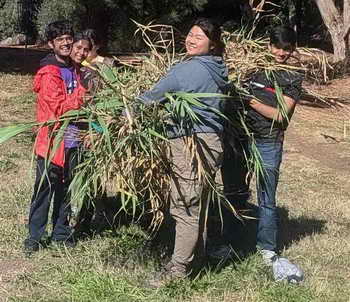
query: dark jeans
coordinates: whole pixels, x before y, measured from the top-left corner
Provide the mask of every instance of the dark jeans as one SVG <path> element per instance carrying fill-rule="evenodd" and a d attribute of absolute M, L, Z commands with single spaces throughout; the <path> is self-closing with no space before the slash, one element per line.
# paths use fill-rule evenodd
<path fill-rule="evenodd" d="M 68 218 L 71 212 L 70 201 L 70 195 L 68 191 L 73 175 L 73 171 L 77 165 L 78 161 L 78 155 L 77 148 L 73 148 L 65 150 L 66 161 L 64 167 L 60 167 L 51 163 L 48 163 L 46 159 L 39 157 L 37 158 L 36 173 L 36 177 L 33 196 L 31 201 L 28 226 L 29 228 L 29 239 L 39 242 L 44 234 L 47 225 L 51 199 L 53 199 L 52 222 L 53 227 L 51 239 L 54 241 L 64 241 L 71 238 L 72 232 Z"/>
<path fill-rule="evenodd" d="M 282 159 L 283 147 L 283 142 L 274 142 L 258 141 L 256 145 L 262 159 L 265 172 L 264 175 L 260 175 L 257 182 L 257 196 L 259 208 L 258 211 L 258 217 L 257 246 L 261 249 L 272 250 L 272 251 L 276 250 L 277 246 L 278 218 L 276 203 L 276 193 L 279 177 L 279 170 Z"/>
<path fill-rule="evenodd" d="M 257 178 L 257 184 L 258 216 L 257 245 L 259 249 L 275 250 L 277 246 L 278 220 L 278 216 L 276 204 L 276 191 L 278 183 L 280 165 L 282 160 L 283 142 L 260 141 L 256 141 L 256 146 L 260 154 L 265 173 Z M 225 144 L 225 153 L 222 174 L 224 186 L 225 196 L 235 209 L 245 208 L 245 205 L 249 197 L 249 186 L 250 180 L 247 176 L 248 170 L 245 155 L 249 157 L 249 151 L 250 147 L 247 140 L 237 140 Z M 223 219 L 224 223 L 223 232 L 223 236 L 225 243 L 232 243 L 237 239 L 237 235 L 242 229 L 243 224 L 236 218 L 231 211 L 223 207 Z"/>

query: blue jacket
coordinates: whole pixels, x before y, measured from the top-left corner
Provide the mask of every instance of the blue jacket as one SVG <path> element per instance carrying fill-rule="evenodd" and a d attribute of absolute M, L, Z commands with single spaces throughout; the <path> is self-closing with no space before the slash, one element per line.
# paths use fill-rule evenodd
<path fill-rule="evenodd" d="M 207 93 L 216 93 L 223 94 L 227 93 L 228 87 L 228 70 L 221 57 L 213 56 L 196 56 L 187 61 L 174 65 L 164 77 L 150 90 L 137 98 L 144 103 L 159 102 L 165 102 L 167 98 L 163 95 L 167 92 Z M 224 119 L 214 112 L 209 109 L 200 108 L 196 106 L 192 106 L 193 110 L 202 121 L 194 125 L 190 131 L 181 131 L 180 126 L 175 122 L 169 127 L 168 136 L 170 138 L 180 137 L 185 135 L 189 135 L 193 133 L 219 133 L 223 132 L 224 124 Z M 207 98 L 200 98 L 199 101 L 207 106 L 224 113 L 224 102 L 223 98 L 217 97 L 211 97 Z"/>

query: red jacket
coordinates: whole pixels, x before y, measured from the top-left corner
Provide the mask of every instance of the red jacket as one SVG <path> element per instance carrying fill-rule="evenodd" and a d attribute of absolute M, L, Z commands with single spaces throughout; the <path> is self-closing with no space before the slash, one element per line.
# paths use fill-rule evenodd
<path fill-rule="evenodd" d="M 73 94 L 67 94 L 67 88 L 61 76 L 60 67 L 55 65 L 46 65 L 40 69 L 35 76 L 34 81 L 34 90 L 37 94 L 37 104 L 36 113 L 38 122 L 44 122 L 60 118 L 66 111 L 79 109 L 84 102 L 83 97 L 85 95 L 86 89 L 82 87 L 79 81 L 79 74 L 77 74 L 78 82 L 78 87 L 74 89 Z M 45 158 L 51 159 L 51 162 L 62 167 L 64 166 L 64 141 L 61 142 L 54 155 L 50 154 L 53 146 L 54 137 L 53 132 L 59 128 L 60 123 L 57 123 L 51 126 L 44 126 L 39 129 L 35 143 L 35 154 Z"/>

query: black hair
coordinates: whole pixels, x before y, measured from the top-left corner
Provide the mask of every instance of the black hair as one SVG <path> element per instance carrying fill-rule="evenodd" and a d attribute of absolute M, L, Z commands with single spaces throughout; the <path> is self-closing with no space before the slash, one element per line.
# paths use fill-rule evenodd
<path fill-rule="evenodd" d="M 219 23 L 212 19 L 206 18 L 199 18 L 192 24 L 191 28 L 194 26 L 198 26 L 205 34 L 214 46 L 214 48 L 211 52 L 211 54 L 215 55 L 222 56 L 225 48 L 225 46 L 221 39 L 221 29 Z"/>
<path fill-rule="evenodd" d="M 92 42 L 93 46 L 96 45 L 96 46 L 100 46 L 102 45 L 102 41 L 99 37 L 96 31 L 97 30 L 91 29 L 87 29 L 83 31 L 83 34 L 89 37 Z"/>
<path fill-rule="evenodd" d="M 87 35 L 83 32 L 80 32 L 75 34 L 73 40 L 73 44 L 81 40 L 85 40 L 89 42 L 90 48 L 91 51 L 93 44 L 89 36 Z"/>
<path fill-rule="evenodd" d="M 272 45 L 276 47 L 277 48 L 282 49 L 288 51 L 292 51 L 296 48 L 297 38 L 294 29 L 288 26 L 278 26 L 270 31 L 270 45 Z"/>
<path fill-rule="evenodd" d="M 61 21 L 56 21 L 51 23 L 46 27 L 45 36 L 46 40 L 48 41 L 52 41 L 58 37 L 64 35 L 69 35 L 73 37 L 74 35 L 74 31 L 72 25 L 66 20 L 59 20 Z"/>

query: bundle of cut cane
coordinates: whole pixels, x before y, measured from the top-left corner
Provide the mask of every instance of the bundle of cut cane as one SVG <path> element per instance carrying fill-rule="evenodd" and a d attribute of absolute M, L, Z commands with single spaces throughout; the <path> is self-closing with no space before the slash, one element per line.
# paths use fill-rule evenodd
<path fill-rule="evenodd" d="M 271 54 L 268 49 L 268 39 L 264 38 L 252 38 L 253 31 L 243 29 L 233 33 L 225 32 L 224 36 L 226 43 L 226 53 L 225 58 L 230 71 L 231 78 L 238 86 L 251 77 L 251 75 L 260 70 L 283 70 L 298 71 L 303 73 L 306 80 L 317 84 L 323 84 L 327 83 L 334 73 L 334 68 L 328 58 L 326 53 L 321 50 L 313 48 L 298 47 L 290 59 L 288 65 L 275 63 Z M 309 100 L 316 102 L 320 102 L 333 107 L 341 104 L 345 100 L 332 96 L 320 94 L 314 91 L 309 87 L 303 86 L 302 99 Z"/>

